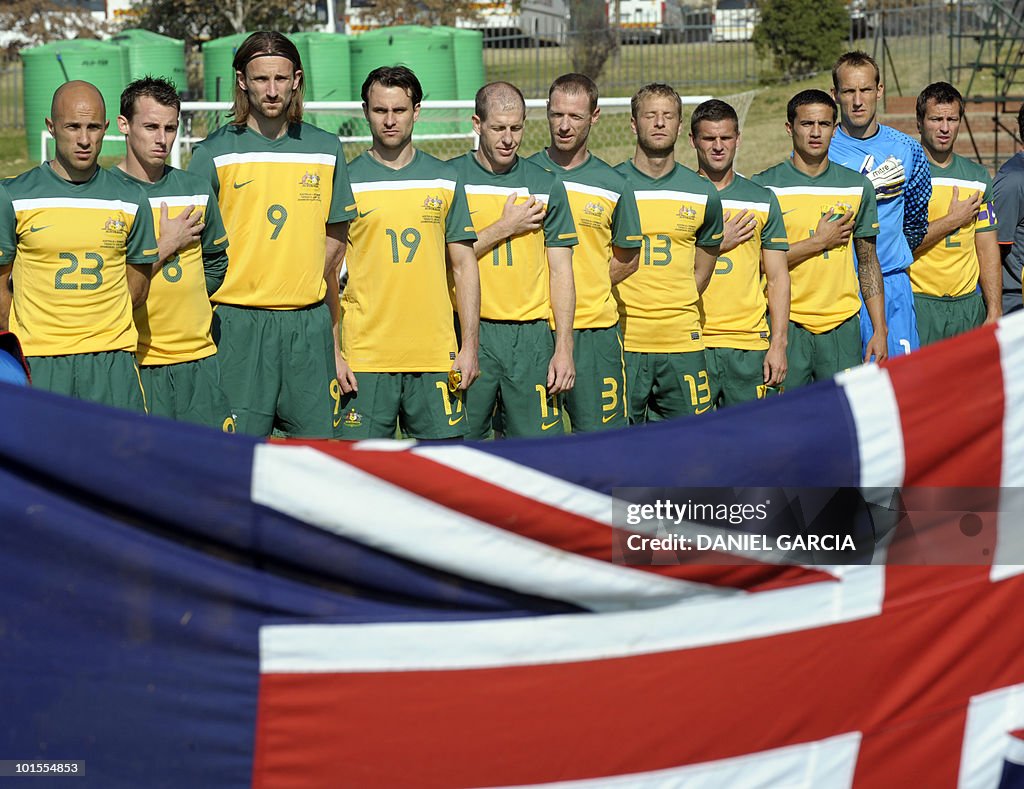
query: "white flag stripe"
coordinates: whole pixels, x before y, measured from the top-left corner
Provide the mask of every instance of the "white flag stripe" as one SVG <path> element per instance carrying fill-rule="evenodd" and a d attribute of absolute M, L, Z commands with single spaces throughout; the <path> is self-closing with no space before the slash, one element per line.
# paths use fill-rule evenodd
<path fill-rule="evenodd" d="M 1001 319 L 994 333 L 999 345 L 1003 384 L 1004 403 L 1002 432 L 1003 442 L 1000 501 L 997 529 L 997 539 L 991 574 L 993 582 L 1024 572 L 1024 531 L 1021 527 L 1020 513 L 1024 511 L 1024 319 L 1016 316 Z"/>
<path fill-rule="evenodd" d="M 260 631 L 260 661 L 262 673 L 314 673 L 451 670 L 568 663 L 626 657 L 702 647 L 817 628 L 879 615 L 883 598 L 885 566 L 853 565 L 833 568 L 839 579 L 750 594 L 674 602 L 643 610 L 558 615 L 517 619 L 434 622 L 263 626 Z M 420 545 L 426 545 L 434 536 L 432 532 L 420 536 Z M 489 565 L 493 560 L 484 555 L 478 562 Z M 552 571 L 565 572 L 565 566 Z"/>
<path fill-rule="evenodd" d="M 443 179 L 426 180 L 382 181 L 352 183 L 352 192 L 358 194 L 363 192 L 382 191 L 394 191 L 418 189 L 446 189 L 453 192 L 456 184 L 453 180 Z"/>
<path fill-rule="evenodd" d="M 119 200 L 112 200 L 69 197 L 59 197 L 55 198 L 32 198 L 11 200 L 15 212 L 52 208 L 85 209 L 91 209 L 107 211 L 121 211 L 132 216 L 136 215 L 138 208 L 137 204 Z"/>
<path fill-rule="evenodd" d="M 885 488 L 902 486 L 905 474 L 905 454 L 899 408 L 888 372 L 874 364 L 858 366 L 850 371 L 838 374 L 834 379 L 843 389 L 854 420 L 859 451 L 860 486 L 866 488 Z"/>
<path fill-rule="evenodd" d="M 620 193 L 590 185 L 572 181 L 562 181 L 567 192 L 584 194 L 596 197 L 603 197 L 615 203 L 621 198 Z"/>
<path fill-rule="evenodd" d="M 208 203 L 209 196 L 205 194 L 201 195 L 181 196 L 148 197 L 149 203 L 152 209 L 160 209 L 161 203 L 165 203 L 169 207 L 186 207 L 192 205 L 205 207 Z"/>
<path fill-rule="evenodd" d="M 708 197 L 707 195 L 678 191 L 663 190 L 640 190 L 635 192 L 635 197 L 637 202 L 646 201 L 678 201 L 694 203 L 702 205 L 706 205 Z"/>
<path fill-rule="evenodd" d="M 851 732 L 820 740 L 703 763 L 642 773 L 634 773 L 571 781 L 553 782 L 530 785 L 547 789 L 598 789 L 603 786 L 612 789 L 667 789 L 671 787 L 690 789 L 776 789 L 780 787 L 812 789 L 847 789 L 852 785 L 862 736 L 860 732 Z"/>
<path fill-rule="evenodd" d="M 499 586 L 599 610 L 629 608 L 658 604 L 693 594 L 693 585 L 657 574 L 568 553 L 451 510 L 311 448 L 262 445 L 255 448 L 252 487 L 252 500 L 331 532 L 426 565 Z"/>
<path fill-rule="evenodd" d="M 998 784 L 1007 742 L 1006 733 L 1024 726 L 1024 683 L 991 691 L 972 697 L 969 701 L 962 745 L 958 783 L 959 789 L 994 789 Z M 993 623 L 992 627 L 998 627 L 1000 623 Z"/>
<path fill-rule="evenodd" d="M 214 166 L 219 168 L 231 165 L 256 163 L 269 164 L 321 164 L 334 166 L 338 158 L 333 154 L 252 152 L 253 153 L 231 153 L 213 157 Z"/>

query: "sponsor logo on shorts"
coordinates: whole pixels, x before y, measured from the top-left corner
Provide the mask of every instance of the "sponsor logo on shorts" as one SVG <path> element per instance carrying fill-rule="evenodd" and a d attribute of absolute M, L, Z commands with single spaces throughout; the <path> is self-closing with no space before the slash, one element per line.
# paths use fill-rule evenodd
<path fill-rule="evenodd" d="M 362 424 L 362 415 L 353 407 L 344 415 L 344 426 L 350 428 L 360 427 Z"/>
<path fill-rule="evenodd" d="M 453 426 L 459 423 L 465 416 L 465 412 L 456 418 L 450 417 L 448 418 L 448 422 L 449 426 Z"/>
<path fill-rule="evenodd" d="M 695 409 L 694 413 L 698 415 L 706 412 L 710 410 L 711 409 L 711 405 L 710 404 L 701 409 Z"/>
<path fill-rule="evenodd" d="M 602 416 L 602 424 L 606 424 L 617 417 L 618 415 L 616 412 L 607 416 Z"/>
<path fill-rule="evenodd" d="M 550 423 L 546 424 L 542 423 L 541 427 L 543 431 L 545 431 L 561 423 L 562 419 L 558 419 Z"/>

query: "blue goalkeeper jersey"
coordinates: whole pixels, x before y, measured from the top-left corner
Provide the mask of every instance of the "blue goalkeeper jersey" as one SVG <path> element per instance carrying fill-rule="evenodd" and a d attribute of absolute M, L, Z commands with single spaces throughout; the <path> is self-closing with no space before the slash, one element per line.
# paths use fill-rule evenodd
<path fill-rule="evenodd" d="M 878 131 L 867 139 L 857 139 L 850 136 L 840 127 L 836 128 L 829 150 L 830 160 L 866 175 L 875 187 L 878 211 L 879 229 L 877 240 L 877 253 L 882 273 L 887 274 L 908 268 L 913 260 L 913 250 L 922 242 L 927 231 L 928 204 L 931 196 L 931 182 L 928 162 L 920 142 L 888 126 L 880 125 Z"/>

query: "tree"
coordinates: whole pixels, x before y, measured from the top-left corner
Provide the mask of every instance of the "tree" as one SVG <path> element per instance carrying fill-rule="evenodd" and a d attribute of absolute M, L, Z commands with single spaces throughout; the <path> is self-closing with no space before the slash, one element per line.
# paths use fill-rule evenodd
<path fill-rule="evenodd" d="M 111 32 L 111 26 L 104 22 L 99 22 L 84 8 L 65 5 L 51 0 L 0 0 L 0 30 L 5 31 L 6 46 L 13 51 L 54 41 L 78 38 L 99 38 Z"/>
<path fill-rule="evenodd" d="M 830 69 L 833 63 L 843 51 L 850 29 L 850 19 L 843 0 L 761 0 L 761 20 L 754 32 L 753 40 L 759 55 L 770 54 L 777 69 L 785 78 L 795 78 Z"/>
<path fill-rule="evenodd" d="M 607 5 L 605 0 L 570 0 L 571 36 L 570 57 L 574 70 L 590 77 L 596 81 L 607 60 L 618 46 L 618 33 L 611 29 L 608 23 Z"/>
<path fill-rule="evenodd" d="M 258 30 L 276 30 L 287 33 L 308 29 L 316 22 L 315 7 L 306 0 L 142 0 L 132 7 L 138 16 L 138 26 L 161 34 L 183 39 L 190 45 L 201 40 L 221 37 L 235 33 Z"/>

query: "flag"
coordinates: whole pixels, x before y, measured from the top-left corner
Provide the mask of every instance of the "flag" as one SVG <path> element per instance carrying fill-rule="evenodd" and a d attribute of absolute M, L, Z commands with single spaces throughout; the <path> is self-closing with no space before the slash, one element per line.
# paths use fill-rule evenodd
<path fill-rule="evenodd" d="M 396 442 L 266 442 L 112 410 L 23 388 L 0 385 L 0 678 L 4 707 L 0 759 L 84 761 L 83 786 L 587 786 L 998 786 L 1008 754 L 1007 733 L 1024 727 L 1024 629 L 1016 625 L 1024 598 L 1015 492 L 1024 474 L 1024 317 L 1011 319 L 880 366 L 858 368 L 831 381 L 702 418 L 559 439 L 457 445 Z M 960 564 L 773 565 L 753 560 L 714 564 L 658 563 L 628 566 L 616 561 L 613 493 L 624 488 L 722 487 L 891 489 L 960 487 L 996 491 L 999 500 L 964 538 L 977 555 Z"/>

